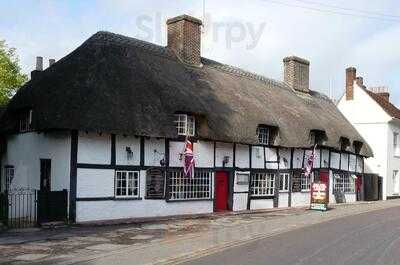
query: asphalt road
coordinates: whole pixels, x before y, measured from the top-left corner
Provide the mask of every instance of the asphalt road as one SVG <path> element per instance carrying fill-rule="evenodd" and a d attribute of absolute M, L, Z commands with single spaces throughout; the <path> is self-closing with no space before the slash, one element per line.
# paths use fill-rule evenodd
<path fill-rule="evenodd" d="M 184 263 L 189 265 L 209 265 L 213 264 L 224 265 L 259 265 L 329 265 L 387 265 L 400 264 L 400 207 L 396 207 L 343 218 L 296 230 L 256 241 Z"/>

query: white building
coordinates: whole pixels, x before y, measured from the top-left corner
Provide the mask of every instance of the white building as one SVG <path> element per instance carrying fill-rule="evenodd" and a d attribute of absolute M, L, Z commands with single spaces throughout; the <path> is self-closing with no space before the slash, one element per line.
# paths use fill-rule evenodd
<path fill-rule="evenodd" d="M 400 141 L 399 137 L 400 131 L 400 110 L 390 102 L 387 88 L 381 87 L 367 89 L 363 82 L 363 77 L 356 77 L 356 69 L 352 67 L 346 70 L 346 92 L 339 101 L 337 106 L 344 116 L 348 119 L 367 142 L 373 151 L 374 156 L 365 160 L 365 173 L 375 173 L 382 177 L 382 198 L 385 199 L 399 196 L 400 188 Z"/>
<path fill-rule="evenodd" d="M 1 158 L 1 177 L 2 189 L 26 188 L 47 191 L 68 190 L 68 217 L 74 222 L 205 213 L 230 210 L 236 211 L 309 205 L 310 199 L 310 184 L 314 179 L 329 182 L 330 202 L 335 202 L 335 195 L 341 193 L 344 201 L 351 202 L 356 200 L 356 192 L 361 193 L 354 181 L 363 177 L 363 159 L 372 155 L 370 148 L 327 97 L 309 89 L 309 62 L 295 56 L 284 58 L 284 82 L 273 80 L 201 57 L 200 52 L 200 21 L 187 15 L 168 20 L 168 46 L 164 47 L 108 32 L 96 33 L 73 52 L 42 72 L 40 60 L 30 81 L 13 98 L 0 120 L 3 143 Z M 193 141 L 196 164 L 194 179 L 184 176 L 180 159 L 186 134 Z M 304 176 L 302 169 L 317 143 L 312 177 Z"/>

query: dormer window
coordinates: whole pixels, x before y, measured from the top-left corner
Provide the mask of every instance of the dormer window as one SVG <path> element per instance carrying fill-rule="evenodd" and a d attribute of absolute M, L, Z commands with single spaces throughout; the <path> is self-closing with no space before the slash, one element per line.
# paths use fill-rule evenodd
<path fill-rule="evenodd" d="M 261 144 L 268 145 L 269 143 L 269 128 L 265 126 L 259 126 L 257 129 L 257 134 L 259 143 Z"/>
<path fill-rule="evenodd" d="M 21 112 L 19 116 L 19 132 L 24 133 L 22 132 L 27 132 L 31 131 L 32 117 L 32 110 L 25 110 Z"/>
<path fill-rule="evenodd" d="M 344 137 L 340 137 L 340 145 L 341 151 L 346 151 L 350 145 L 350 140 L 348 138 Z"/>
<path fill-rule="evenodd" d="M 176 114 L 176 119 L 175 121 L 178 135 L 187 136 L 194 136 L 195 134 L 195 120 L 194 116 L 185 114 Z"/>
<path fill-rule="evenodd" d="M 359 154 L 362 148 L 363 144 L 363 142 L 359 141 L 354 141 L 353 144 L 355 153 L 358 154 Z"/>
<path fill-rule="evenodd" d="M 265 125 L 259 125 L 257 128 L 257 135 L 259 144 L 266 145 L 273 145 L 278 131 L 278 127 Z"/>
<path fill-rule="evenodd" d="M 323 145 L 323 144 L 326 139 L 326 135 L 325 131 L 319 130 L 310 130 L 310 143 L 313 145 L 317 144 L 318 145 Z"/>

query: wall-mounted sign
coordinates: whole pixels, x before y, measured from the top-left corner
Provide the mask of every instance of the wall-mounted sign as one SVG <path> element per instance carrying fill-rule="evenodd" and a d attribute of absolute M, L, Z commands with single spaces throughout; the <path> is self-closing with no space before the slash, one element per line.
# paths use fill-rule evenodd
<path fill-rule="evenodd" d="M 165 172 L 161 170 L 157 169 L 148 169 L 146 173 L 146 198 L 149 199 L 163 199 L 165 196 Z"/>
<path fill-rule="evenodd" d="M 317 182 L 313 182 L 311 185 L 311 200 L 310 209 L 315 210 L 323 211 L 327 211 L 328 199 L 328 187 L 326 183 L 324 182 L 319 181 Z"/>
<path fill-rule="evenodd" d="M 292 179 L 292 192 L 301 192 L 301 172 L 294 172 Z"/>

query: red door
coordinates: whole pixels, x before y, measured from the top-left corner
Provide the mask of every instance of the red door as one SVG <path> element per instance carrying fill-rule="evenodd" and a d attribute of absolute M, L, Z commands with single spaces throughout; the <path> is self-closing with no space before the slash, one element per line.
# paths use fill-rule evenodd
<path fill-rule="evenodd" d="M 327 171 L 320 171 L 320 180 L 321 182 L 325 182 L 328 188 L 327 199 L 328 203 L 329 201 L 329 172 Z"/>
<path fill-rule="evenodd" d="M 223 211 L 227 210 L 228 202 L 228 173 L 223 171 L 220 171 L 216 173 L 216 185 L 215 189 L 216 203 L 216 211 Z"/>

